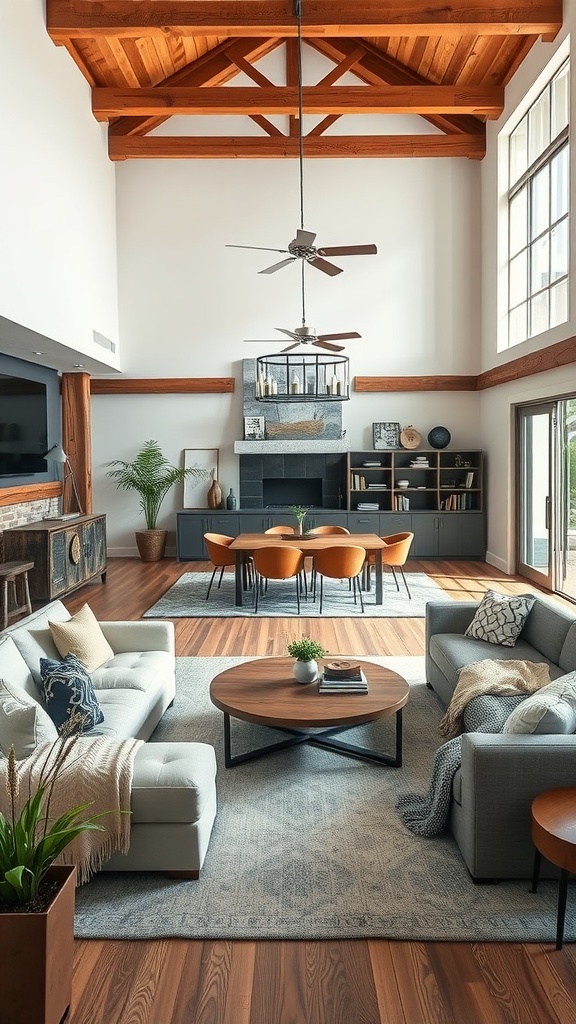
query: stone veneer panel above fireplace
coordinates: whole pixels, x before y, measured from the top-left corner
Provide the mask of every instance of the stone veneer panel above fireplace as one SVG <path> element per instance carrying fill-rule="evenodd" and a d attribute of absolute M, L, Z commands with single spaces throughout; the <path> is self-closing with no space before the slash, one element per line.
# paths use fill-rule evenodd
<path fill-rule="evenodd" d="M 324 454 L 281 454 L 259 455 L 240 455 L 239 464 L 240 486 L 240 508 L 264 508 L 264 480 L 272 479 L 302 481 L 322 481 L 322 501 L 319 507 L 333 509 L 345 508 L 345 456 L 338 453 Z"/>

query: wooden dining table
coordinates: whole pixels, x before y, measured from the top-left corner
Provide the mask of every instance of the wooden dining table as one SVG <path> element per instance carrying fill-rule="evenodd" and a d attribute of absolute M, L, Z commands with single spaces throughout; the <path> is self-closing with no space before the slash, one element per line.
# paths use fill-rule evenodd
<path fill-rule="evenodd" d="M 307 556 L 312 556 L 319 551 L 332 547 L 356 545 L 364 548 L 367 554 L 375 554 L 375 603 L 383 605 L 383 578 L 382 559 L 377 555 L 386 545 L 385 541 L 376 534 L 370 533 L 343 535 L 304 535 L 300 537 L 290 535 L 289 539 L 283 539 L 283 535 L 262 533 L 241 533 L 233 541 L 227 550 L 235 552 L 235 606 L 242 606 L 244 590 L 243 579 L 243 570 L 248 555 L 254 551 L 272 545 L 280 544 L 298 548 Z"/>

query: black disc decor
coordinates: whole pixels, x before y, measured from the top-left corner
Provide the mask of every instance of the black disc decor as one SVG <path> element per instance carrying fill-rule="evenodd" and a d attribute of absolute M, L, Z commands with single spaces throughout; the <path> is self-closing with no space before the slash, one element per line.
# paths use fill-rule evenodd
<path fill-rule="evenodd" d="M 433 449 L 443 449 L 450 443 L 451 435 L 447 428 L 440 426 L 434 426 L 427 435 L 428 442 Z"/>

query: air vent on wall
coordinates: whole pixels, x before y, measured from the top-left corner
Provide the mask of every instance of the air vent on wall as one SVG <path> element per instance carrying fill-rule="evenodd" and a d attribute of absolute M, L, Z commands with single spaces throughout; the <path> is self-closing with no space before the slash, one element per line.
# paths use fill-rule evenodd
<path fill-rule="evenodd" d="M 93 337 L 94 343 L 101 347 L 106 349 L 113 353 L 117 352 L 116 351 L 116 344 L 106 337 L 93 329 Z"/>

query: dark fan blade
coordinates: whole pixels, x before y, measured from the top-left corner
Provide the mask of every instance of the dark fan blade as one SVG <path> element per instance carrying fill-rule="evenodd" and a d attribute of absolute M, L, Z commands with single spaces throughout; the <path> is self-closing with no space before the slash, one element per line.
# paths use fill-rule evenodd
<path fill-rule="evenodd" d="M 307 261 L 312 266 L 331 276 L 334 276 L 342 272 L 342 268 L 339 268 L 325 260 L 316 257 Z"/>
<path fill-rule="evenodd" d="M 324 334 L 316 336 L 318 341 L 324 341 L 341 340 L 359 338 L 362 336 L 356 332 L 348 332 L 346 333 Z"/>
<path fill-rule="evenodd" d="M 259 272 L 261 274 L 269 274 L 273 273 L 277 271 L 283 267 L 288 265 L 296 259 L 296 257 L 290 257 L 283 260 L 278 263 L 271 266 Z"/>
<path fill-rule="evenodd" d="M 332 351 L 338 352 L 343 350 L 343 346 L 335 345 L 318 339 L 312 342 L 313 345 Z"/>
<path fill-rule="evenodd" d="M 282 350 L 280 350 L 280 354 L 291 351 L 293 349 L 299 347 L 300 342 L 296 342 L 295 344 L 289 346 Z"/>
<path fill-rule="evenodd" d="M 298 342 L 301 340 L 297 334 L 286 329 L 278 328 L 274 328 L 277 330 L 282 333 L 283 333 L 292 339 Z"/>
<path fill-rule="evenodd" d="M 323 256 L 341 256 L 348 255 L 371 254 L 377 254 L 377 248 L 375 244 L 367 244 L 369 245 L 346 246 L 326 247 L 318 248 L 317 252 Z"/>
<path fill-rule="evenodd" d="M 307 247 L 312 245 L 316 237 L 316 233 L 315 233 L 301 229 L 297 229 L 296 235 L 295 242 L 297 246 L 302 247 Z"/>
<path fill-rule="evenodd" d="M 288 252 L 288 249 L 282 249 L 266 247 L 260 247 L 244 245 L 226 244 L 225 247 L 233 247 L 240 248 L 257 250 L 262 251 L 271 251 L 283 253 Z"/>

